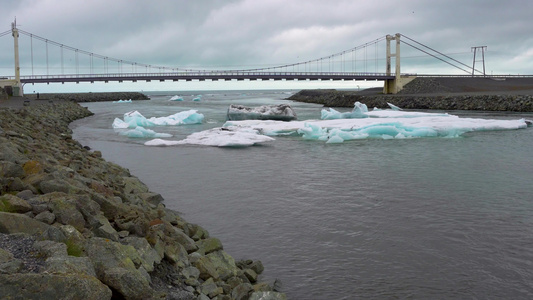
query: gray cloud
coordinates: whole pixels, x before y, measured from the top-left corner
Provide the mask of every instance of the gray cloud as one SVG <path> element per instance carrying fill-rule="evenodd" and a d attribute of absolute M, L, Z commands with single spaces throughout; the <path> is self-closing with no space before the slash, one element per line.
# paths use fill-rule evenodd
<path fill-rule="evenodd" d="M 519 0 L 503 1 L 398 1 L 392 0 L 372 1 L 332 1 L 314 0 L 288 1 L 284 0 L 186 1 L 96 0 L 92 1 L 36 0 L 8 0 L 1 5 L 5 21 L 16 16 L 20 29 L 73 47 L 116 58 L 150 64 L 176 67 L 241 68 L 290 63 L 318 58 L 354 47 L 388 34 L 401 33 L 444 53 L 450 54 L 469 65 L 473 62 L 470 47 L 484 45 L 488 47 L 486 57 L 487 72 L 533 74 L 533 40 L 530 36 L 529 15 L 533 8 L 533 3 Z M 459 72 L 436 60 L 423 58 L 424 54 L 402 45 L 403 71 L 423 73 Z M 0 37 L 0 74 L 10 75 L 12 62 L 12 37 Z M 44 56 L 44 46 L 34 42 L 34 56 Z M 10 23 L 0 24 L 0 32 L 10 29 Z M 27 64 L 28 40 L 22 45 Z"/>

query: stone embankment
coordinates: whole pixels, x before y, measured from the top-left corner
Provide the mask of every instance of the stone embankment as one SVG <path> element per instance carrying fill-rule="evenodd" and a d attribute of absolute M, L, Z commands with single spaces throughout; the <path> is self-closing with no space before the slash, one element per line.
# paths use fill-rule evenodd
<path fill-rule="evenodd" d="M 269 285 L 258 281 L 258 275 L 264 270 L 260 261 L 236 261 L 224 251 L 220 240 L 210 236 L 202 226 L 186 222 L 177 212 L 165 208 L 161 195 L 153 192 L 126 169 L 104 160 L 100 152 L 88 150 L 72 138 L 68 124 L 73 120 L 91 115 L 90 111 L 71 101 L 55 101 L 49 104 L 23 107 L 19 109 L 8 108 L 0 109 L 0 299 L 7 299 L 237 299 L 286 299 L 285 295 L 276 291 Z"/>
<path fill-rule="evenodd" d="M 50 99 L 57 100 L 67 100 L 77 102 L 100 102 L 105 101 L 132 100 L 150 100 L 147 96 L 142 93 L 138 92 L 101 92 L 99 93 L 50 93 L 28 94 L 25 95 L 26 98 L 35 99 L 38 97 L 42 100 Z"/>
<path fill-rule="evenodd" d="M 506 85 L 500 82 L 483 79 L 470 82 L 464 79 L 465 84 L 448 80 L 437 80 L 429 78 L 417 78 L 406 86 L 401 93 L 394 95 L 386 95 L 381 93 L 381 89 L 372 89 L 360 92 L 354 91 L 320 90 L 302 90 L 287 99 L 295 101 L 322 104 L 328 107 L 353 107 L 354 103 L 358 101 L 365 104 L 370 108 L 388 108 L 387 102 L 405 109 L 465 110 L 502 111 L 527 112 L 533 112 L 533 84 L 527 82 L 513 85 L 511 79 Z"/>

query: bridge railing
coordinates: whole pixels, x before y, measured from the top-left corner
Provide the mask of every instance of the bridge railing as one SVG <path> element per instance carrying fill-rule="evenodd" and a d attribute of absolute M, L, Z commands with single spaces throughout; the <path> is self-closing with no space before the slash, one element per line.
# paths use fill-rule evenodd
<path fill-rule="evenodd" d="M 208 77 L 219 76 L 223 77 L 234 76 L 244 76 L 248 77 L 259 76 L 322 76 L 326 77 L 343 76 L 366 76 L 370 77 L 389 76 L 385 73 L 359 72 L 257 72 L 235 71 L 186 71 L 182 72 L 161 72 L 139 73 L 112 73 L 90 74 L 63 74 L 41 75 L 24 75 L 19 78 L 24 79 L 56 79 L 63 78 L 67 79 L 80 78 L 123 78 L 150 77 L 154 78 L 165 77 L 195 77 Z M 7 76 L 8 79 L 14 79 L 14 76 Z"/>

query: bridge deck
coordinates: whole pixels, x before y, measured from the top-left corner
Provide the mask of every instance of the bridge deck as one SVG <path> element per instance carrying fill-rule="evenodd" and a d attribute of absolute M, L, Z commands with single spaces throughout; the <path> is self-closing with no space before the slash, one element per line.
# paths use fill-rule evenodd
<path fill-rule="evenodd" d="M 375 80 L 379 81 L 383 80 L 394 79 L 394 76 L 388 75 L 381 73 L 354 73 L 332 72 L 192 72 L 190 73 L 143 73 L 137 74 L 133 73 L 115 74 L 105 74 L 59 75 L 41 75 L 21 76 L 21 83 L 27 83 L 80 82 L 103 82 L 116 81 L 120 82 L 127 81 L 165 81 L 169 80 L 174 81 L 188 81 L 197 80 L 201 81 L 210 80 L 226 80 L 224 81 L 236 80 L 240 81 L 245 80 L 273 80 L 277 81 L 282 80 L 345 80 Z"/>

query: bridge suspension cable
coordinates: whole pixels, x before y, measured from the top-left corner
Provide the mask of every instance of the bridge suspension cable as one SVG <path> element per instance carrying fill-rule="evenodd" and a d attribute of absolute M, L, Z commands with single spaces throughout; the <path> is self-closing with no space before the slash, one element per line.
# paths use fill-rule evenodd
<path fill-rule="evenodd" d="M 466 70 L 459 66 L 443 59 L 427 51 L 409 43 L 402 39 L 401 42 L 416 49 L 433 57 L 450 65 L 467 73 L 472 73 L 472 70 L 482 73 L 482 72 L 467 65 L 447 55 L 440 52 L 413 39 L 408 37 L 408 36 L 402 34 L 401 36 L 421 46 L 426 48 L 459 64 L 469 69 L 470 70 Z"/>

